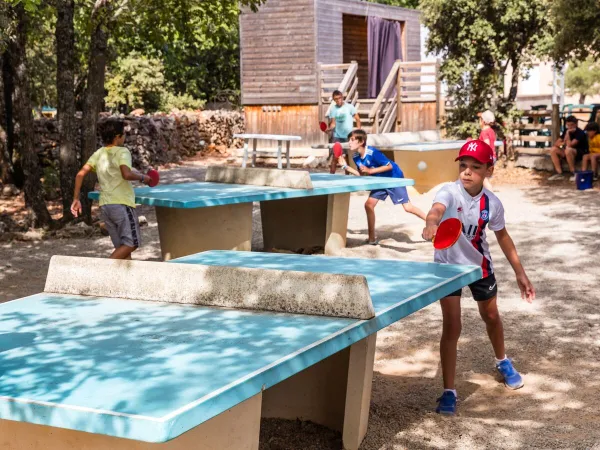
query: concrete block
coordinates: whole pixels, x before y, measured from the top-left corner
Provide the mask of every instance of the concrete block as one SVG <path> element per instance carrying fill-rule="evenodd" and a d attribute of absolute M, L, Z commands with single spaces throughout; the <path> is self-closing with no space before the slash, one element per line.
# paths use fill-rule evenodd
<path fill-rule="evenodd" d="M 302 189 L 312 189 L 313 187 L 309 172 L 303 171 L 279 169 L 257 168 L 244 168 L 225 166 L 209 166 L 206 175 L 205 181 L 233 184 L 245 184 L 261 186 Z"/>
<path fill-rule="evenodd" d="M 375 314 L 365 276 L 219 266 L 139 261 L 127 261 L 96 258 L 53 256 L 51 260 L 44 292 L 51 293 L 117 298 L 280 312 L 296 314 L 304 314 L 362 319 L 371 319 Z"/>
<path fill-rule="evenodd" d="M 401 132 L 393 133 L 371 134 L 368 137 L 368 144 L 377 147 L 390 147 L 396 145 L 418 142 L 431 141 L 437 141 L 441 139 L 440 134 L 438 130 L 423 130 L 425 131 L 413 132 Z"/>

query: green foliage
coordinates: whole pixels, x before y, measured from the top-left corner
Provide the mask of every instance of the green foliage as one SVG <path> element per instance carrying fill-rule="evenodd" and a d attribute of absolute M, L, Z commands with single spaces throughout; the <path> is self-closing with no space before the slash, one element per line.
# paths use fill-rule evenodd
<path fill-rule="evenodd" d="M 174 109 L 185 110 L 195 110 L 202 109 L 205 104 L 204 100 L 194 99 L 191 95 L 187 94 L 175 94 L 170 92 L 166 92 L 161 98 L 161 104 L 160 109 L 165 112 L 169 112 Z"/>
<path fill-rule="evenodd" d="M 165 82 L 162 63 L 159 59 L 147 57 L 133 53 L 115 61 L 107 75 L 105 86 L 108 92 L 105 100 L 108 107 L 121 110 L 125 109 L 128 113 L 131 109 L 143 108 L 149 111 L 156 111 L 160 106 L 160 100 L 165 91 Z"/>
<path fill-rule="evenodd" d="M 419 7 L 419 1 L 421 0 L 367 0 L 371 2 L 383 4 L 407 8 L 416 9 Z"/>
<path fill-rule="evenodd" d="M 162 61 L 157 58 L 149 58 L 135 52 L 125 57 L 117 59 L 108 73 L 105 85 L 108 92 L 105 100 L 108 107 L 123 112 L 129 112 L 134 109 L 141 108 L 148 112 L 153 112 L 158 110 L 169 111 L 174 108 L 181 109 L 200 109 L 205 102 L 195 99 L 189 94 L 176 94 L 172 91 L 170 83 L 166 82 L 164 75 L 164 67 Z"/>
<path fill-rule="evenodd" d="M 572 92 L 580 95 L 580 103 L 585 103 L 585 96 L 599 94 L 600 92 L 600 65 L 592 57 L 588 57 L 585 61 L 581 62 L 572 61 L 569 65 L 565 77 L 565 86 Z"/>
<path fill-rule="evenodd" d="M 596 0 L 551 0 L 551 19 L 555 32 L 554 44 L 550 53 L 557 61 L 565 61 L 572 58 L 583 60 L 589 55 L 600 57 L 600 2 Z"/>
<path fill-rule="evenodd" d="M 519 74 L 549 42 L 548 6 L 545 0 L 422 0 L 420 5 L 423 12 L 422 21 L 430 30 L 427 50 L 442 57 L 441 76 L 447 82 L 449 95 L 455 101 L 455 107 L 446 125 L 450 133 L 463 137 L 470 134 L 476 123 L 477 112 L 492 108 L 501 121 L 512 114 Z M 504 95 L 504 80 L 510 65 L 516 73 L 511 91 Z"/>

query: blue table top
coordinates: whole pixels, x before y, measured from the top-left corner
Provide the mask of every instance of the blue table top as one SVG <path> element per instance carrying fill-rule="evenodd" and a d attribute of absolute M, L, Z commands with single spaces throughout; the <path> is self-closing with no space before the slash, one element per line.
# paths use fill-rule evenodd
<path fill-rule="evenodd" d="M 313 185 L 313 189 L 298 189 L 204 182 L 162 185 L 152 188 L 147 187 L 135 189 L 135 203 L 154 206 L 176 208 L 195 208 L 283 199 L 324 195 L 354 192 L 414 185 L 413 179 L 368 176 L 362 177 L 319 173 L 310 175 Z M 100 197 L 98 191 L 89 193 L 89 197 L 96 200 Z"/>
<path fill-rule="evenodd" d="M 150 442 L 164 442 L 181 434 L 288 377 L 480 278 L 481 270 L 477 267 L 383 260 L 223 251 L 210 251 L 175 260 L 170 263 L 224 265 L 366 275 L 377 317 L 367 321 L 361 320 L 214 308 L 118 299 L 51 294 L 42 293 L 0 305 L 0 418 L 66 428 Z"/>

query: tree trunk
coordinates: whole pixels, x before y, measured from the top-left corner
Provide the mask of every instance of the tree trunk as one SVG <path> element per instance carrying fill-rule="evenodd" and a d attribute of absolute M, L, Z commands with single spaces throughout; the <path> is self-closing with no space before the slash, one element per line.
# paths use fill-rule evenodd
<path fill-rule="evenodd" d="M 585 100 L 587 96 L 586 94 L 580 93 L 579 96 L 579 104 L 581 105 L 585 104 Z"/>
<path fill-rule="evenodd" d="M 41 171 L 34 141 L 34 124 L 32 112 L 32 106 L 29 91 L 29 81 L 26 63 L 26 50 L 28 19 L 23 3 L 19 3 L 15 8 L 17 20 L 16 38 L 12 60 L 14 68 L 15 100 L 15 113 L 19 126 L 19 137 L 24 174 L 25 178 L 24 182 L 25 202 L 30 214 L 32 226 L 46 226 L 52 224 L 52 220 L 45 203 L 43 187 L 41 181 Z"/>
<path fill-rule="evenodd" d="M 9 153 L 7 129 L 6 125 L 7 121 L 5 96 L 4 79 L 1 69 L 0 71 L 0 182 L 4 184 L 11 184 L 14 182 L 13 177 L 13 170 L 10 152 Z M 0 69 L 2 68 L 5 56 L 5 52 L 0 55 Z"/>
<path fill-rule="evenodd" d="M 14 67 L 11 60 L 11 56 L 15 51 L 15 45 L 14 41 L 10 41 L 7 49 L 4 54 L 1 68 L 3 81 L 4 117 L 4 121 L 2 122 L 5 126 L 6 136 L 6 149 L 8 156 L 8 162 L 11 173 L 11 182 L 21 188 L 23 187 L 24 179 L 21 162 L 20 153 L 16 146 L 15 140 L 14 93 Z"/>
<path fill-rule="evenodd" d="M 97 123 L 104 96 L 105 71 L 107 59 L 108 33 L 107 27 L 108 23 L 110 0 L 97 0 L 92 15 L 92 32 L 88 68 L 87 87 L 85 95 L 82 125 L 82 141 L 81 150 L 82 162 L 85 163 L 97 148 Z M 91 210 L 92 202 L 88 198 L 88 193 L 94 189 L 96 177 L 88 175 L 83 185 L 81 198 L 83 219 L 88 224 L 92 223 Z"/>
<path fill-rule="evenodd" d="M 511 65 L 513 70 L 511 77 L 511 86 L 509 92 L 508 98 L 507 99 L 511 104 L 515 102 L 517 96 L 518 90 L 520 70 L 520 58 L 511 58 Z"/>
<path fill-rule="evenodd" d="M 63 220 L 71 220 L 73 217 L 70 211 L 70 207 L 73 200 L 74 182 L 78 167 L 75 141 L 76 137 L 74 79 L 75 65 L 74 0 L 57 0 L 56 48 L 57 52 L 57 93 L 58 101 L 57 110 L 59 141 L 59 152 L 60 184 L 63 208 Z"/>

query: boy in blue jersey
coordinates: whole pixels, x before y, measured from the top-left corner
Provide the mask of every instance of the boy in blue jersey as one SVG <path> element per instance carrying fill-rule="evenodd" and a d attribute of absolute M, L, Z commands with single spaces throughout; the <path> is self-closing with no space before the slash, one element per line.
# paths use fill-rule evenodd
<path fill-rule="evenodd" d="M 386 157 L 382 152 L 375 148 L 367 145 L 367 133 L 361 129 L 352 131 L 349 135 L 349 141 L 350 150 L 354 152 L 353 159 L 359 171 L 348 166 L 343 155 L 338 158 L 338 162 L 342 165 L 342 169 L 356 176 L 367 175 L 383 177 L 404 178 L 403 173 L 397 164 Z M 368 226 L 368 243 L 372 245 L 377 245 L 378 241 L 375 235 L 375 207 L 380 200 L 384 200 L 389 196 L 392 201 L 395 205 L 402 204 L 405 211 L 415 215 L 425 220 L 426 216 L 424 212 L 410 202 L 407 191 L 405 187 L 398 187 L 389 189 L 380 189 L 371 191 L 369 198 L 365 204 Z"/>

